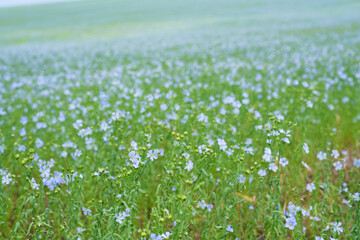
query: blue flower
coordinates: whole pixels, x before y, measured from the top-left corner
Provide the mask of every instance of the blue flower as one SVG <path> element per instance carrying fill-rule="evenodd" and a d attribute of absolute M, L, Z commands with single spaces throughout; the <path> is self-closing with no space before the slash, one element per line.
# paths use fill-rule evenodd
<path fill-rule="evenodd" d="M 293 217 L 289 217 L 291 218 L 286 218 L 286 220 L 285 227 L 290 229 L 291 230 L 295 229 L 294 228 L 297 224 L 296 219 Z"/>
<path fill-rule="evenodd" d="M 188 160 L 184 169 L 187 169 L 189 172 L 193 167 L 193 163 L 190 159 L 189 162 Z"/>
<path fill-rule="evenodd" d="M 90 209 L 86 209 L 85 207 L 82 207 L 83 214 L 86 215 L 92 216 L 91 211 Z"/>
<path fill-rule="evenodd" d="M 233 232 L 234 231 L 232 226 L 228 225 L 226 229 L 228 232 Z"/>
<path fill-rule="evenodd" d="M 304 142 L 303 149 L 307 155 L 309 152 L 309 146 L 305 143 Z"/>
<path fill-rule="evenodd" d="M 162 239 L 161 235 L 157 235 L 153 233 L 150 235 L 150 239 L 153 240 L 161 240 Z"/>
<path fill-rule="evenodd" d="M 266 174 L 266 170 L 261 169 L 258 171 L 258 175 L 261 175 L 259 176 L 264 177 Z"/>

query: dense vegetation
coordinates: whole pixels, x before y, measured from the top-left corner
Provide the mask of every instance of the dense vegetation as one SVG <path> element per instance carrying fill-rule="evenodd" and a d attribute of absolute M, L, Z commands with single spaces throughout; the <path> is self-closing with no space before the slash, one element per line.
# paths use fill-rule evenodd
<path fill-rule="evenodd" d="M 343 2 L 331 1 L 325 26 L 316 17 L 320 10 L 311 12 L 306 16 L 313 16 L 311 28 L 291 14 L 270 30 L 264 24 L 260 29 L 240 28 L 241 19 L 226 15 L 232 24 L 218 20 L 215 32 L 208 27 L 183 31 L 178 34 L 158 34 L 120 38 L 116 34 L 106 39 L 88 36 L 89 40 L 82 43 L 71 34 L 54 35 L 46 31 L 22 44 L 25 30 L 32 31 L 42 24 L 55 25 L 65 21 L 61 16 L 41 24 L 42 14 L 25 26 L 11 21 L 15 33 L 0 37 L 4 44 L 0 50 L 0 239 L 262 239 L 360 239 L 360 96 L 360 52 L 358 16 L 349 14 L 345 18 L 341 10 L 348 9 L 350 14 L 359 6 L 348 1 Z M 43 9 L 47 6 L 33 6 L 7 10 L 34 16 L 34 9 Z M 60 9 L 76 4 L 80 19 L 85 19 L 80 9 L 86 8 L 84 3 L 52 4 Z M 230 12 L 232 5 L 219 6 L 212 2 L 207 12 L 218 8 Z M 113 22 L 110 9 L 113 5 L 97 10 Z M 267 4 L 257 1 L 255 7 L 261 12 Z M 281 23 L 289 21 L 290 27 L 281 30 Z M 341 19 L 347 25 L 337 25 L 335 19 Z M 196 14 L 201 5 L 189 12 Z M 238 6 L 240 12 L 248 6 Z M 168 7 L 171 14 L 177 9 Z M 114 25 L 106 30 L 113 32 Z M 79 34 L 83 37 L 88 28 Z M 260 22 L 268 20 L 256 17 Z"/>

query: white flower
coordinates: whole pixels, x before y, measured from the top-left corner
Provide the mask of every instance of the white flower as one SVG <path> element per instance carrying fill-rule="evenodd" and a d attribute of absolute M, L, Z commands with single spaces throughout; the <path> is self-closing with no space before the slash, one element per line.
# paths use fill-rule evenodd
<path fill-rule="evenodd" d="M 169 232 L 167 232 L 163 234 L 160 236 L 164 239 L 167 239 L 171 237 L 169 236 L 173 234 Z"/>
<path fill-rule="evenodd" d="M 208 118 L 205 114 L 201 113 L 197 116 L 197 120 L 200 122 L 204 122 L 207 123 L 208 122 Z"/>
<path fill-rule="evenodd" d="M 340 156 L 339 152 L 336 150 L 332 150 L 331 156 L 335 158 L 336 159 Z"/>
<path fill-rule="evenodd" d="M 308 102 L 306 103 L 308 108 L 312 108 L 313 107 L 313 103 L 309 100 L 310 101 L 306 101 Z"/>
<path fill-rule="evenodd" d="M 349 202 L 350 201 L 348 201 L 345 199 L 344 199 L 341 201 L 349 207 L 352 207 Z"/>
<path fill-rule="evenodd" d="M 338 234 L 340 234 L 340 232 L 343 232 L 343 228 L 341 227 L 342 223 L 340 222 L 334 222 L 329 224 L 332 226 L 332 230 Z"/>
<path fill-rule="evenodd" d="M 289 218 L 286 218 L 286 220 L 285 227 L 290 229 L 291 230 L 295 229 L 294 228 L 297 224 L 296 220 L 293 216 Z"/>
<path fill-rule="evenodd" d="M 78 134 L 80 137 L 84 137 L 92 134 L 93 130 L 89 127 L 88 127 L 84 129 L 80 129 L 78 133 Z"/>
<path fill-rule="evenodd" d="M 225 150 L 227 149 L 227 145 L 224 139 L 218 139 L 220 138 L 217 139 L 220 150 L 226 151 Z"/>
<path fill-rule="evenodd" d="M 239 177 L 237 177 L 239 183 L 244 184 L 246 180 L 246 177 L 242 174 L 240 174 Z"/>
<path fill-rule="evenodd" d="M 287 137 L 285 137 L 281 140 L 283 140 L 283 142 L 288 143 L 289 145 L 290 141 Z"/>
<path fill-rule="evenodd" d="M 275 172 L 279 169 L 278 168 L 275 163 L 270 163 L 269 168 L 269 170 L 273 170 L 271 171 Z"/>
<path fill-rule="evenodd" d="M 306 187 L 306 189 L 310 192 L 311 192 L 316 189 L 315 184 L 313 183 L 308 183 Z"/>
<path fill-rule="evenodd" d="M 154 150 L 149 150 L 147 154 L 147 156 L 152 162 L 153 160 L 158 158 L 158 153 L 159 151 L 158 150 L 152 151 Z"/>
<path fill-rule="evenodd" d="M 164 111 L 168 108 L 166 104 L 164 103 L 160 105 L 161 110 Z"/>
<path fill-rule="evenodd" d="M 134 141 L 131 142 L 131 146 L 136 152 L 137 148 L 137 143 Z"/>
<path fill-rule="evenodd" d="M 27 129 L 23 128 L 19 131 L 19 135 L 22 137 L 24 137 L 26 134 L 26 130 Z"/>
<path fill-rule="evenodd" d="M 2 177 L 2 184 L 4 184 L 9 185 L 12 180 L 11 176 L 9 173 L 3 176 Z"/>
<path fill-rule="evenodd" d="M 262 156 L 263 160 L 267 162 L 271 162 L 272 158 L 271 151 L 271 149 L 267 147 L 265 149 L 264 155 Z"/>
<path fill-rule="evenodd" d="M 37 148 L 41 148 L 44 144 L 44 143 L 41 139 L 37 138 L 35 142 L 35 147 Z"/>
<path fill-rule="evenodd" d="M 79 130 L 79 127 L 80 129 L 83 125 L 83 120 L 79 119 L 78 120 L 77 119 L 75 123 L 73 123 L 73 127 L 78 130 Z"/>
<path fill-rule="evenodd" d="M 336 171 L 338 171 L 342 169 L 342 165 L 340 161 L 336 161 L 338 162 L 333 163 L 333 167 L 334 166 Z"/>
<path fill-rule="evenodd" d="M 353 165 L 358 168 L 360 168 L 360 159 L 356 159 L 356 157 L 353 162 Z"/>
<path fill-rule="evenodd" d="M 205 209 L 207 205 L 205 201 L 206 200 L 201 200 L 203 201 L 198 202 L 198 206 L 202 209 Z"/>
<path fill-rule="evenodd" d="M 193 162 L 190 160 L 186 162 L 186 165 L 184 169 L 187 169 L 189 172 L 193 167 Z"/>
<path fill-rule="evenodd" d="M 207 150 L 205 145 L 200 145 L 199 147 L 198 145 L 198 150 L 199 154 L 204 154 L 206 151 Z"/>
<path fill-rule="evenodd" d="M 358 193 L 354 193 L 352 196 L 351 194 L 351 198 L 355 201 L 360 201 L 360 193 L 356 192 Z"/>
<path fill-rule="evenodd" d="M 309 169 L 309 165 L 306 163 L 302 161 L 302 165 L 308 169 Z"/>
<path fill-rule="evenodd" d="M 233 232 L 234 231 L 232 226 L 228 225 L 226 229 L 228 232 Z"/>
<path fill-rule="evenodd" d="M 129 153 L 130 160 L 133 164 L 133 167 L 136 168 L 140 167 L 139 166 L 140 161 L 141 159 L 140 155 L 135 152 L 136 151 L 132 151 L 130 152 Z"/>
<path fill-rule="evenodd" d="M 325 152 L 320 151 L 317 155 L 317 157 L 320 161 L 326 159 L 327 155 Z"/>
<path fill-rule="evenodd" d="M 39 183 L 38 185 L 33 177 L 30 182 L 32 189 L 40 190 L 39 189 Z"/>
<path fill-rule="evenodd" d="M 234 150 L 230 148 L 226 151 L 227 156 L 229 157 L 233 155 Z"/>
<path fill-rule="evenodd" d="M 303 149 L 307 155 L 309 152 L 309 146 L 305 143 L 304 142 Z"/>
<path fill-rule="evenodd" d="M 258 171 L 258 175 L 261 175 L 259 176 L 264 177 L 266 174 L 266 170 L 261 169 Z"/>
<path fill-rule="evenodd" d="M 288 163 L 288 162 L 286 158 L 280 158 L 279 162 L 284 168 Z"/>

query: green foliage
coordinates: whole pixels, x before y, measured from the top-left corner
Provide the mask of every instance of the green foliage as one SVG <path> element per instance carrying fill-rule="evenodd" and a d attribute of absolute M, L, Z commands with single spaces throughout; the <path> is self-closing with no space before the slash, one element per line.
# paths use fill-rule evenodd
<path fill-rule="evenodd" d="M 222 3 L 211 1 L 154 2 L 112 1 L 86 1 L 4 9 L 0 9 L 0 41 L 3 45 L 0 52 L 0 239 L 214 239 L 331 239 L 357 239 L 360 234 L 359 172 L 360 102 L 359 27 L 356 12 L 359 4 L 349 1 L 305 2 L 300 4 L 281 1 L 272 4 L 261 1 L 226 1 Z M 69 10 L 76 22 L 63 14 Z"/>

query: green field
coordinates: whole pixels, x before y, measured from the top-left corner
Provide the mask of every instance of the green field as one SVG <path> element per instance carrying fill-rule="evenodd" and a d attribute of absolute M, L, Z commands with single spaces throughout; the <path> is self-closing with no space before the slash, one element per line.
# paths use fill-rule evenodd
<path fill-rule="evenodd" d="M 37 44 L 47 42 L 55 43 L 104 40 L 115 40 L 133 38 L 148 38 L 171 35 L 176 37 L 200 32 L 206 34 L 212 33 L 218 37 L 222 35 L 246 35 L 250 33 L 260 34 L 265 36 L 276 33 L 287 33 L 298 34 L 303 32 L 320 33 L 328 33 L 332 30 L 339 32 L 354 31 L 358 30 L 360 5 L 359 1 L 312 1 L 308 0 L 302 1 L 293 1 L 277 0 L 272 2 L 263 0 L 245 1 L 228 0 L 220 2 L 215 0 L 179 1 L 148 1 L 144 0 L 128 1 L 80 1 L 8 8 L 0 9 L 0 43 L 8 45 L 31 43 Z"/>
<path fill-rule="evenodd" d="M 360 2 L 343 0 L 291 1 L 278 0 L 172 1 L 159 0 L 87 1 L 80 1 L 0 8 L 0 239 L 286 239 L 360 239 Z"/>

